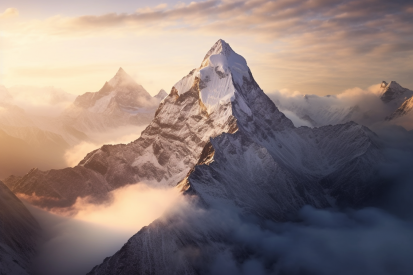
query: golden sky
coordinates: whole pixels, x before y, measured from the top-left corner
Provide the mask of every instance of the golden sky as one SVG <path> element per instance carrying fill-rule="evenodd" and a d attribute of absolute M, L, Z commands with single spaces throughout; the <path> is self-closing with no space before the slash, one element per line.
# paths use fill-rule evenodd
<path fill-rule="evenodd" d="M 169 92 L 172 86 L 192 69 L 199 66 L 208 49 L 220 38 L 229 43 L 235 51 L 245 57 L 257 81 L 266 92 L 284 89 L 321 95 L 335 94 L 352 87 L 366 88 L 383 80 L 395 80 L 405 87 L 413 89 L 413 4 L 407 1 L 368 0 L 364 1 L 312 0 L 305 1 L 287 0 L 275 1 L 253 0 L 242 1 L 230 0 L 210 0 L 194 2 L 169 1 L 165 2 L 124 0 L 120 1 L 83 1 L 75 0 L 68 4 L 47 0 L 31 1 L 25 0 L 5 1 L 0 4 L 0 84 L 9 87 L 19 85 L 42 86 L 54 86 L 75 94 L 96 91 L 122 67 L 153 95 L 162 88 Z"/>

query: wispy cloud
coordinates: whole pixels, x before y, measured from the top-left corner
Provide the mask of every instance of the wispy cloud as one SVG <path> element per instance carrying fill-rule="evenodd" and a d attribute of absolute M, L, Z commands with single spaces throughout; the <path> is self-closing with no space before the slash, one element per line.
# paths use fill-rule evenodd
<path fill-rule="evenodd" d="M 0 13 L 0 19 L 5 19 L 13 17 L 17 17 L 19 15 L 19 11 L 15 8 L 8 8 L 2 13 Z"/>
<path fill-rule="evenodd" d="M 10 39 L 23 41 L 19 44 L 26 44 L 37 39 L 71 39 L 135 37 L 137 41 L 143 37 L 161 36 L 174 34 L 180 42 L 170 40 L 171 44 L 183 43 L 183 35 L 189 40 L 196 36 L 241 40 L 244 47 L 257 47 L 251 43 L 269 45 L 266 52 L 255 53 L 254 61 L 268 64 L 257 73 L 270 73 L 279 77 L 259 83 L 266 87 L 297 89 L 307 92 L 316 93 L 315 88 L 324 85 L 322 93 L 336 93 L 349 87 L 342 79 L 350 79 L 354 82 L 350 86 L 367 86 L 382 80 L 392 78 L 401 82 L 409 79 L 406 72 L 411 71 L 413 66 L 409 61 L 413 56 L 413 6 L 410 1 L 396 1 L 374 0 L 361 1 L 349 0 L 344 1 L 336 0 L 277 0 L 273 1 L 257 0 L 240 1 L 236 0 L 208 0 L 200 2 L 182 3 L 174 6 L 165 4 L 139 9 L 130 13 L 110 13 L 98 15 L 92 14 L 74 17 L 59 15 L 39 21 L 22 22 L 4 31 L 5 43 Z"/>

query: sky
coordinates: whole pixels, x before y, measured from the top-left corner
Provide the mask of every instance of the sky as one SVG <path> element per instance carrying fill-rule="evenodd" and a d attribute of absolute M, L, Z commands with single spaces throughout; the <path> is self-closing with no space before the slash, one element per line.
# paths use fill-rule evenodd
<path fill-rule="evenodd" d="M 395 80 L 403 86 L 413 89 L 413 2 L 405 0 L 388 1 L 384 0 L 347 1 L 337 0 L 283 0 L 273 1 L 255 0 L 239 1 L 235 0 L 177 1 L 143 1 L 75 0 L 68 2 L 45 0 L 7 0 L 0 3 L 0 84 L 9 87 L 21 85 L 38 86 L 53 86 L 74 94 L 97 91 L 122 67 L 153 96 L 162 88 L 169 92 L 174 84 L 194 68 L 199 66 L 207 51 L 220 38 L 229 43 L 235 51 L 245 57 L 256 80 L 265 92 L 286 90 L 319 95 L 336 94 L 353 87 L 365 88 L 383 81 Z"/>

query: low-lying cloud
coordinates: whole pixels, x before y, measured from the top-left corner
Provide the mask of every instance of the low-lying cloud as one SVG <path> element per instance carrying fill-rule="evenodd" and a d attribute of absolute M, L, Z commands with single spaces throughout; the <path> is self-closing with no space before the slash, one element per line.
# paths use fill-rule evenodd
<path fill-rule="evenodd" d="M 134 234 L 160 216 L 167 210 L 180 202 L 182 198 L 179 192 L 174 188 L 164 189 L 156 189 L 149 187 L 143 183 L 123 187 L 112 192 L 112 202 L 102 205 L 98 205 L 88 202 L 87 198 L 79 199 L 68 214 L 73 214 L 75 209 L 75 215 L 70 217 L 55 215 L 30 206 L 29 208 L 44 230 L 44 242 L 40 245 L 39 252 L 33 263 L 34 274 L 49 275 L 61 274 L 66 275 L 85 274 L 106 257 L 114 254 Z"/>
<path fill-rule="evenodd" d="M 11 104 L 15 105 L 23 109 L 27 114 L 35 116 L 57 116 L 74 101 L 76 95 L 68 93 L 61 89 L 53 87 L 44 87 L 22 86 L 14 86 L 7 89 L 12 98 Z"/>
<path fill-rule="evenodd" d="M 228 237 L 230 241 L 226 250 L 217 256 L 208 269 L 210 274 L 242 274 L 246 275 L 259 274 L 317 274 L 321 275 L 336 274 L 390 274 L 410 274 L 413 270 L 413 265 L 409 258 L 413 251 L 411 245 L 413 238 L 413 224 L 396 218 L 376 208 L 368 208 L 354 211 L 342 212 L 331 210 L 319 210 L 307 206 L 300 210 L 298 217 L 301 221 L 294 223 L 275 223 L 267 222 L 263 227 L 238 219 L 232 219 L 233 223 Z M 243 259 L 238 258 L 231 252 L 240 250 L 248 251 L 248 256 Z"/>
<path fill-rule="evenodd" d="M 373 128 L 374 129 L 387 125 L 397 125 L 402 126 L 409 130 L 413 129 L 413 113 L 409 113 L 403 117 L 395 119 L 391 121 L 386 121 L 386 118 L 396 110 L 398 106 L 387 105 L 379 98 L 384 91 L 380 84 L 375 84 L 366 89 L 362 89 L 357 87 L 350 89 L 336 95 L 320 96 L 311 94 L 305 95 L 299 92 L 293 92 L 286 90 L 277 91 L 267 94 L 285 115 L 291 119 L 296 127 L 303 126 L 317 127 L 321 126 L 338 124 L 353 121 Z"/>
<path fill-rule="evenodd" d="M 206 208 L 198 205 L 189 197 L 168 212 L 157 225 L 162 233 L 151 229 L 152 234 L 162 234 L 179 238 L 185 246 L 175 253 L 177 264 L 184 256 L 183 264 L 193 264 L 200 274 L 227 275 L 235 274 L 250 275 L 261 274 L 322 275 L 339 274 L 374 275 L 413 274 L 413 264 L 411 257 L 413 250 L 413 217 L 411 196 L 413 192 L 413 173 L 410 166 L 413 161 L 413 133 L 396 126 L 381 129 L 382 148 L 387 161 L 380 166 L 377 183 L 378 191 L 366 207 L 358 209 L 317 209 L 311 206 L 305 206 L 288 222 L 276 222 L 241 213 L 239 209 L 226 205 L 213 205 Z"/>
<path fill-rule="evenodd" d="M 141 133 L 147 126 L 123 126 L 115 129 L 109 130 L 103 133 L 89 133 L 90 141 L 83 141 L 68 149 L 64 154 L 64 158 L 66 162 L 67 166 L 74 167 L 90 152 L 101 147 L 106 144 L 126 144 L 136 140 L 140 137 Z"/>

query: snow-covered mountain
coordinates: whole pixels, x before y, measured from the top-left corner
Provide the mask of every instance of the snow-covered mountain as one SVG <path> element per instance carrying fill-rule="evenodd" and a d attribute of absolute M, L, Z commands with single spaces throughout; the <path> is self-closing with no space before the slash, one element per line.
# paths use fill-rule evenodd
<path fill-rule="evenodd" d="M 153 97 L 160 99 L 158 100 L 163 100 L 167 95 L 168 97 L 168 93 L 164 90 L 162 89 Z"/>
<path fill-rule="evenodd" d="M 320 128 L 296 127 L 274 104 L 256 83 L 244 58 L 237 54 L 223 40 L 219 40 L 206 55 L 200 67 L 192 71 L 174 86 L 170 94 L 161 104 L 154 120 L 135 144 L 142 144 L 142 151 L 134 151 L 139 154 L 132 163 L 142 180 L 149 179 L 139 168 L 150 168 L 157 175 L 163 175 L 155 181 L 166 184 L 175 184 L 177 179 L 182 178 L 178 185 L 186 194 L 196 198 L 205 209 L 218 209 L 218 213 L 231 209 L 242 215 L 275 221 L 285 221 L 305 204 L 321 208 L 338 204 L 355 206 L 363 202 L 376 187 L 371 181 L 379 163 L 383 160 L 378 139 L 369 129 L 353 122 Z M 114 255 L 105 259 L 103 263 L 92 270 L 90 274 L 202 274 L 211 257 L 226 249 L 226 225 L 221 223 L 210 227 L 208 218 L 201 218 L 205 210 L 192 217 L 192 209 L 184 209 L 154 222 L 137 233 Z M 93 161 L 97 164 L 109 159 L 113 151 L 103 148 L 87 156 L 84 162 Z M 186 157 L 177 158 L 176 146 L 181 144 L 185 139 L 191 151 L 186 152 Z M 232 253 L 240 258 L 246 257 L 249 252 L 241 247 L 235 247 Z M 109 164 L 103 174 L 113 168 Z M 174 143 L 169 147 L 168 141 Z"/>
<path fill-rule="evenodd" d="M 395 111 L 389 116 L 385 119 L 391 120 L 399 118 L 407 115 L 411 115 L 413 113 L 411 112 L 413 109 L 413 97 L 409 97 L 411 98 L 405 100 L 397 110 Z"/>
<path fill-rule="evenodd" d="M 412 91 L 401 86 L 395 81 L 391 81 L 390 83 L 386 85 L 383 91 L 381 98 L 385 103 L 391 106 L 392 113 L 386 117 L 386 120 L 394 120 L 402 117 L 408 115 L 413 108 L 413 91 Z M 386 84 L 384 81 L 382 85 Z"/>
<path fill-rule="evenodd" d="M 34 255 L 37 241 L 40 233 L 40 229 L 38 224 L 30 213 L 20 200 L 0 181 L 0 274 L 14 274 L 18 275 L 29 274 L 28 270 L 29 260 Z"/>
<path fill-rule="evenodd" d="M 248 211 L 249 207 L 246 198 L 243 203 L 241 198 L 247 194 L 254 184 L 263 184 L 263 188 L 256 189 L 256 196 L 268 197 L 267 201 L 257 202 L 253 211 L 282 218 L 288 210 L 297 209 L 306 203 L 321 206 L 329 205 L 327 196 L 334 196 L 339 202 L 355 204 L 362 200 L 371 188 L 367 183 L 374 166 L 381 158 L 374 134 L 366 128 L 353 123 L 312 129 L 306 127 L 296 128 L 263 92 L 255 81 L 244 58 L 234 52 L 228 44 L 220 39 L 206 55 L 200 67 L 191 71 L 188 75 L 175 84 L 170 93 L 161 103 L 151 124 L 147 127 L 138 140 L 126 145 L 107 145 L 88 154 L 76 167 L 49 171 L 32 170 L 20 180 L 6 183 L 14 192 L 34 196 L 33 203 L 44 207 L 67 206 L 72 205 L 77 197 L 92 196 L 98 199 L 104 199 L 109 191 L 128 184 L 142 182 L 158 186 L 174 186 L 179 183 L 182 190 L 191 190 L 201 195 L 206 202 L 223 201 L 228 204 L 240 204 L 241 209 Z M 191 173 L 197 163 L 211 162 L 202 159 L 206 152 L 215 158 L 211 165 L 199 166 Z M 279 201 L 270 202 L 271 198 L 281 198 L 285 205 L 276 213 L 272 212 L 270 205 L 282 205 Z M 242 187 L 233 185 L 243 179 Z M 220 174 L 224 177 L 215 179 L 209 178 Z M 274 183 L 273 178 L 280 178 L 279 182 Z M 245 188 L 245 195 L 238 193 Z M 237 190 L 237 195 L 231 194 Z"/>
<path fill-rule="evenodd" d="M 381 91 L 381 95 L 380 97 L 383 102 L 389 105 L 393 108 L 395 109 L 397 108 L 404 102 L 408 99 L 413 96 L 413 91 L 403 87 L 395 81 L 391 81 L 390 83 L 383 81 L 381 87 L 384 89 Z"/>
<path fill-rule="evenodd" d="M 120 68 L 114 77 L 109 81 L 97 92 L 93 93 L 89 92 L 77 97 L 72 106 L 65 110 L 62 116 L 62 123 L 78 130 L 86 133 L 98 131 L 104 131 L 108 129 L 126 125 L 146 125 L 151 121 L 158 105 L 161 99 L 150 96 L 150 94 L 121 68 Z"/>

